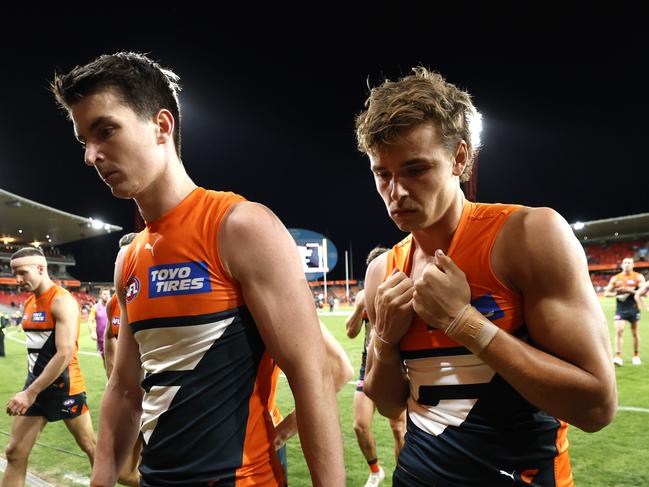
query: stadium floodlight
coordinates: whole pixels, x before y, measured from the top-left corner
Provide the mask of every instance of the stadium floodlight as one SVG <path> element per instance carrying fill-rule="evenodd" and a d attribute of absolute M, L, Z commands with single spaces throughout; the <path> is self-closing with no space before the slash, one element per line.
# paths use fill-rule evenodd
<path fill-rule="evenodd" d="M 94 218 L 90 217 L 90 224 L 92 228 L 98 230 L 103 228 L 105 226 L 104 225 L 103 221 L 96 219 L 92 219 Z"/>
<path fill-rule="evenodd" d="M 579 222 L 579 221 L 574 224 L 573 225 L 574 230 L 580 230 L 584 228 L 585 226 L 586 225 L 582 222 Z"/>
<path fill-rule="evenodd" d="M 467 114 L 467 117 L 471 139 L 472 146 L 475 148 L 479 148 L 481 145 L 481 136 L 483 129 L 482 113 L 476 111 L 471 113 Z"/>

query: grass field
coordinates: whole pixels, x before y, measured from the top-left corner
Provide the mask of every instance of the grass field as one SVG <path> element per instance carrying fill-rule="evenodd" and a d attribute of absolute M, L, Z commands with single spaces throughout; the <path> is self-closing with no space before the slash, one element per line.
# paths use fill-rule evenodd
<path fill-rule="evenodd" d="M 630 366 L 631 336 L 628 327 L 625 334 L 624 351 L 627 365 L 616 370 L 620 408 L 614 423 L 596 434 L 585 434 L 575 428 L 570 428 L 571 455 L 574 475 L 577 486 L 594 487 L 636 487 L 649 485 L 649 383 L 649 317 L 643 317 L 640 327 L 646 338 L 642 348 L 645 365 Z M 58 422 L 46 426 L 30 458 L 29 470 L 56 486 L 70 486 L 87 484 L 90 468 L 85 457 L 77 447 L 62 423 Z M 352 426 L 352 401 L 355 387 L 350 383 L 339 394 L 339 407 L 345 447 L 345 460 L 348 486 L 363 486 L 369 470 L 358 448 Z M 0 404 L 4 405 L 12 395 L 22 387 L 26 373 L 26 352 L 23 344 L 6 339 L 7 356 L 0 360 Z M 99 355 L 80 354 L 79 359 L 88 387 L 88 400 L 96 429 L 99 405 L 106 381 Z M 346 350 L 356 370 L 359 366 L 362 344 L 362 339 L 350 340 L 344 334 L 344 316 L 329 316 L 325 314 L 321 318 Z M 377 439 L 379 458 L 389 476 L 394 466 L 392 439 L 387 420 L 377 415 L 374 422 L 374 434 Z M 296 487 L 310 485 L 308 471 L 300 449 L 299 440 L 295 438 L 288 443 L 289 473 L 289 485 Z M 281 380 L 278 393 L 278 402 L 283 413 L 292 409 L 292 397 L 286 381 Z M 6 445 L 12 419 L 2 413 L 0 417 L 0 444 Z M 87 328 L 83 325 L 80 351 L 92 352 L 95 344 L 88 337 Z M 613 315 L 613 299 L 601 301 L 610 323 Z M 22 334 L 12 329 L 8 332 L 16 339 L 23 340 Z M 391 485 L 387 478 L 383 485 Z"/>

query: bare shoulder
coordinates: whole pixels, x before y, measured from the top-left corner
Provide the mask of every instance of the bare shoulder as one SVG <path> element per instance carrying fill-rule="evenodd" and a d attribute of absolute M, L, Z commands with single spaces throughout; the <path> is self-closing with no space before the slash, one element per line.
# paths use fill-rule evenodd
<path fill-rule="evenodd" d="M 366 272 L 365 285 L 366 295 L 370 290 L 372 294 L 384 279 L 385 274 L 387 267 L 388 252 L 387 251 L 373 260 L 368 266 Z M 369 286 L 372 289 L 368 289 Z"/>
<path fill-rule="evenodd" d="M 235 239 L 243 237 L 249 237 L 262 234 L 268 231 L 285 231 L 284 227 L 277 216 L 267 207 L 259 203 L 244 201 L 233 205 L 223 219 L 221 226 L 220 238 L 229 239 Z"/>
<path fill-rule="evenodd" d="M 123 289 L 122 276 L 122 271 L 126 256 L 129 247 L 124 247 L 120 249 L 116 257 L 114 268 L 114 285 L 118 295 L 118 301 L 121 294 L 123 293 L 118 292 Z"/>
<path fill-rule="evenodd" d="M 240 282 L 256 276 L 269 274 L 284 266 L 282 272 L 287 273 L 295 271 L 302 273 L 299 260 L 299 255 L 293 239 L 283 224 L 273 212 L 262 204 L 251 202 L 241 202 L 233 206 L 223 219 L 218 236 L 218 254 L 224 268 L 231 277 Z"/>
<path fill-rule="evenodd" d="M 540 234 L 550 233 L 552 237 L 555 233 L 566 234 L 572 237 L 574 235 L 567 222 L 558 212 L 551 208 L 545 207 L 531 208 L 533 207 L 524 207 L 519 210 L 512 213 L 503 227 L 502 233 L 511 238 L 522 238 L 537 237 L 537 241 Z"/>
<path fill-rule="evenodd" d="M 366 271 L 364 294 L 365 307 L 372 322 L 374 321 L 374 303 L 378 286 L 383 282 L 387 267 L 387 263 L 388 253 L 386 252 L 373 260 L 369 265 Z"/>
<path fill-rule="evenodd" d="M 494 270 L 510 287 L 519 288 L 522 282 L 541 279 L 545 276 L 550 277 L 586 269 L 586 261 L 583 249 L 566 220 L 556 211 L 547 207 L 535 208 L 524 207 L 512 214 L 504 225 L 494 245 L 492 253 L 492 263 Z"/>
<path fill-rule="evenodd" d="M 75 298 L 69 293 L 61 293 L 53 299 L 51 309 L 53 315 L 59 319 L 64 318 L 62 317 L 76 318 L 79 312 L 79 306 Z"/>

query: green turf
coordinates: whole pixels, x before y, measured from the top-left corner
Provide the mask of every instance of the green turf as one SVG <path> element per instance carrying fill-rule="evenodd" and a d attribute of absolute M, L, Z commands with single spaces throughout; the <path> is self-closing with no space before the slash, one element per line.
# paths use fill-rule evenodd
<path fill-rule="evenodd" d="M 633 487 L 649 485 L 649 413 L 620 410 L 612 424 L 598 433 L 588 434 L 571 427 L 569 434 L 573 471 L 577 486 L 596 487 Z M 88 478 L 90 471 L 89 465 L 62 423 L 58 422 L 46 427 L 31 455 L 29 469 L 58 487 L 78 485 L 68 475 Z M 645 363 L 641 366 L 630 366 L 631 336 L 628 327 L 625 334 L 624 351 L 627 365 L 617 369 L 619 401 L 621 406 L 649 409 L 649 333 L 648 329 L 649 317 L 643 317 L 640 327 L 647 338 L 642 346 Z M 354 386 L 349 384 L 339 393 L 339 406 L 345 446 L 345 461 L 349 486 L 363 486 L 367 477 L 368 469 L 357 445 L 352 426 L 352 403 Z M 7 357 L 0 359 L 0 404 L 4 405 L 11 396 L 22 387 L 26 372 L 26 355 L 24 346 L 6 339 Z M 105 384 L 105 378 L 99 356 L 80 355 L 79 360 L 88 385 L 88 399 L 93 419 L 96 427 L 99 404 Z M 386 419 L 376 415 L 374 422 L 374 433 L 377 440 L 379 457 L 389 476 L 394 466 L 392 435 Z M 299 439 L 295 438 L 288 443 L 289 473 L 289 485 L 295 487 L 311 485 L 306 465 L 300 450 Z M 321 318 L 348 353 L 356 371 L 359 365 L 362 339 L 348 340 L 344 332 L 344 317 L 325 315 Z M 292 398 L 286 381 L 282 379 L 279 386 L 278 403 L 284 413 L 292 408 Z M 11 426 L 11 417 L 0 415 L 0 443 L 6 444 Z M 94 351 L 94 343 L 88 338 L 86 326 L 83 326 L 80 348 L 85 351 Z M 603 299 L 602 304 L 611 324 L 614 303 L 612 299 Z M 10 331 L 17 338 L 22 339 L 21 334 Z M 391 485 L 388 479 L 383 485 Z M 53 447 L 66 451 L 57 451 Z"/>

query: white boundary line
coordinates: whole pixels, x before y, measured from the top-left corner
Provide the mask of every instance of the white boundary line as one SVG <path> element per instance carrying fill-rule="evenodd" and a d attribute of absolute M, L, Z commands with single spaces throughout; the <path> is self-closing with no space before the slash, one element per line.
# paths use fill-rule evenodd
<path fill-rule="evenodd" d="M 649 413 L 649 409 L 647 408 L 633 407 L 622 406 L 618 406 L 618 410 L 624 411 L 641 412 L 645 413 Z"/>
<path fill-rule="evenodd" d="M 15 330 L 11 330 L 10 329 L 11 333 L 7 332 L 5 327 L 5 337 L 13 341 L 21 344 L 26 345 L 25 341 L 14 337 L 14 335 L 17 331 L 14 329 Z M 78 354 L 101 357 L 101 355 L 97 352 L 90 352 L 78 350 Z"/>

